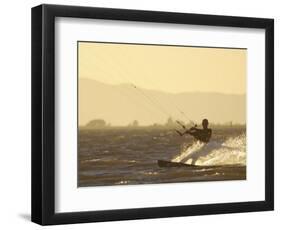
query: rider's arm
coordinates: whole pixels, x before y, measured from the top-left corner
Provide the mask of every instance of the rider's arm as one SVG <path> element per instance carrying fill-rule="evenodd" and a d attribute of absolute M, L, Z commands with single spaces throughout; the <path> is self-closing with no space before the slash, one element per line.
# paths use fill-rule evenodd
<path fill-rule="evenodd" d="M 189 135 L 196 136 L 198 133 L 199 131 L 200 130 L 194 127 L 193 127 L 189 129 L 189 131 L 188 129 L 186 133 L 191 134 Z"/>

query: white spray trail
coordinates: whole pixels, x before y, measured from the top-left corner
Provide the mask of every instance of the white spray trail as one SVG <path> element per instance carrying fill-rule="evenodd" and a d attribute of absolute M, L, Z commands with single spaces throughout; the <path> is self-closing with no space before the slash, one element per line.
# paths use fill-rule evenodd
<path fill-rule="evenodd" d="M 243 134 L 236 137 L 229 138 L 225 141 L 211 141 L 207 144 L 199 142 L 196 142 L 189 146 L 184 150 L 177 156 L 172 159 L 173 162 L 179 162 L 192 164 L 199 165 L 231 165 L 233 164 L 246 165 L 246 136 L 247 135 Z"/>

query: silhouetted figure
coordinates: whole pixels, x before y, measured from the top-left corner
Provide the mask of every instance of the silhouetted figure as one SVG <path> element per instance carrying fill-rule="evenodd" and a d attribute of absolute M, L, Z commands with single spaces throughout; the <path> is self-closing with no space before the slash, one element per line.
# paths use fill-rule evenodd
<path fill-rule="evenodd" d="M 207 119 L 203 119 L 202 122 L 203 129 L 200 129 L 196 128 L 196 126 L 189 129 L 182 133 L 180 131 L 176 130 L 177 133 L 181 136 L 186 135 L 184 134 L 189 134 L 195 138 L 196 139 L 202 142 L 207 143 L 208 143 L 210 139 L 212 134 L 212 130 L 208 128 L 208 125 L 209 123 Z"/>

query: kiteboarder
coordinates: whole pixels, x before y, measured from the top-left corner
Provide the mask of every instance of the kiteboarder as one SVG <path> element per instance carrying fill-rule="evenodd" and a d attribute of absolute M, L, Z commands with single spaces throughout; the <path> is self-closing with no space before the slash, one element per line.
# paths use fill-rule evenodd
<path fill-rule="evenodd" d="M 212 129 L 208 128 L 208 125 L 209 123 L 207 119 L 203 119 L 202 121 L 202 125 L 203 129 L 199 129 L 195 126 L 190 128 L 191 129 L 185 130 L 182 134 L 180 131 L 176 130 L 177 133 L 181 136 L 186 135 L 184 134 L 189 134 L 195 138 L 195 139 L 205 143 L 208 143 L 211 137 L 212 133 Z M 184 125 L 183 127 L 185 128 Z"/>

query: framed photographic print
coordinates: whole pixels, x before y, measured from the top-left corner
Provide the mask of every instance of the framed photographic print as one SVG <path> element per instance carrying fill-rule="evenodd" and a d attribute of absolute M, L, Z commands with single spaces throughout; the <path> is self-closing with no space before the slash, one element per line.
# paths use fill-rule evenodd
<path fill-rule="evenodd" d="M 146 11 L 72 6 L 40 5 L 32 9 L 32 221 L 44 225 L 121 220 L 274 210 L 274 200 L 274 23 L 272 19 Z"/>

